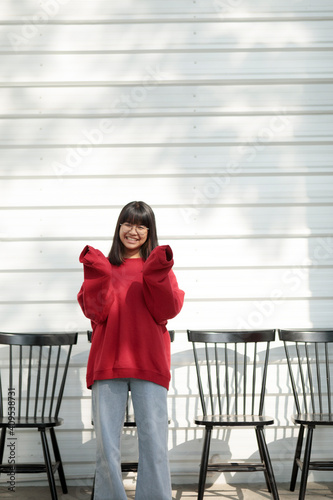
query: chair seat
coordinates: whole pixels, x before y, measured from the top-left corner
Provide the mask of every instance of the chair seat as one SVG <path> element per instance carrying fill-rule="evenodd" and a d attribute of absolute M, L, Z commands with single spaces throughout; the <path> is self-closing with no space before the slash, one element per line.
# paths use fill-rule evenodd
<path fill-rule="evenodd" d="M 301 413 L 299 414 L 295 414 L 291 417 L 293 422 L 299 424 L 308 425 L 306 424 L 321 425 L 333 425 L 333 414 L 331 413 Z"/>
<path fill-rule="evenodd" d="M 270 417 L 266 416 L 252 415 L 208 415 L 204 416 L 197 416 L 195 419 L 195 423 L 199 425 L 220 426 L 233 426 L 231 427 L 240 426 L 238 427 L 271 425 L 274 423 L 274 419 Z"/>
<path fill-rule="evenodd" d="M 38 427 L 43 428 L 50 427 L 54 427 L 62 425 L 64 419 L 53 417 L 24 417 L 20 416 L 15 418 L 15 428 L 30 428 L 28 427 L 34 428 Z M 0 417 L 0 428 L 9 428 L 13 427 L 13 422 L 9 421 L 7 417 Z"/>

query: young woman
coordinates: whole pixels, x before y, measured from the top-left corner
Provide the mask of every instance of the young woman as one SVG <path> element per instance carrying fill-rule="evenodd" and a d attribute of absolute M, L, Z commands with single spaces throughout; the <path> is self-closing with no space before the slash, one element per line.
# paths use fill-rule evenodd
<path fill-rule="evenodd" d="M 100 251 L 89 246 L 85 247 L 80 256 L 80 261 L 84 267 L 84 281 L 78 296 L 79 303 L 85 315 L 91 320 L 93 331 L 87 370 L 87 386 L 92 389 L 94 426 L 96 432 L 97 452 L 94 500 L 127 500 L 122 480 L 120 452 L 120 442 L 125 413 L 128 391 L 130 390 L 137 424 L 139 444 L 139 460 L 135 500 L 171 500 L 172 496 L 168 457 L 167 437 L 168 429 L 167 395 L 170 379 L 170 337 L 166 327 L 167 320 L 179 314 L 183 304 L 184 292 L 179 289 L 173 270 L 173 252 L 168 245 L 158 246 L 154 212 L 146 203 L 134 201 L 128 204 L 122 209 L 116 226 L 112 246 L 107 259 Z"/>

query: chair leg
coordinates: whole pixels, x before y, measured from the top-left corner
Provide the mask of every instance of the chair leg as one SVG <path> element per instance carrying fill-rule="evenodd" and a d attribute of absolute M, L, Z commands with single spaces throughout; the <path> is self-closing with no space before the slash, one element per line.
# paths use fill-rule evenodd
<path fill-rule="evenodd" d="M 63 493 L 66 494 L 68 493 L 68 490 L 65 477 L 63 466 L 59 449 L 56 437 L 55 431 L 53 427 L 50 428 L 50 433 L 55 459 L 58 463 L 59 461 L 58 471 L 61 484 Z"/>
<path fill-rule="evenodd" d="M 5 443 L 6 431 L 6 427 L 3 427 L 1 431 L 0 444 L 0 464 L 4 463 L 3 462 L 3 459 Z"/>
<path fill-rule="evenodd" d="M 298 437 L 295 452 L 292 472 L 290 484 L 290 491 L 294 491 L 295 489 L 298 471 L 299 466 L 297 461 L 300 459 L 302 448 L 304 433 L 304 427 L 302 424 L 299 429 Z"/>
<path fill-rule="evenodd" d="M 314 427 L 310 426 L 309 425 L 308 429 L 303 461 L 303 463 L 301 479 L 299 495 L 299 500 L 304 500 L 306 491 L 309 469 L 311 453 L 313 435 Z"/>
<path fill-rule="evenodd" d="M 55 482 L 54 476 L 52 468 L 52 463 L 48 445 L 47 440 L 46 433 L 44 428 L 40 428 L 39 431 L 40 431 L 43 451 L 46 468 L 51 495 L 52 500 L 58 500 Z"/>
<path fill-rule="evenodd" d="M 202 500 L 204 495 L 205 486 L 206 480 L 207 470 L 209 455 L 211 436 L 212 427 L 205 427 L 205 437 L 202 452 L 199 481 L 198 489 L 198 493 L 197 500 Z"/>
<path fill-rule="evenodd" d="M 96 472 L 93 479 L 93 482 L 91 496 L 91 500 L 94 500 L 94 496 L 95 484 Z"/>
<path fill-rule="evenodd" d="M 258 448 L 261 460 L 262 463 L 265 464 L 265 460 L 264 453 L 261 440 L 261 437 L 259 433 L 257 428 L 255 428 L 256 436 L 257 438 Z M 267 488 L 269 492 L 270 494 L 271 492 L 271 488 L 267 471 L 265 467 L 264 474 Z"/>
<path fill-rule="evenodd" d="M 277 488 L 274 474 L 267 446 L 265 438 L 264 433 L 263 427 L 257 427 L 256 429 L 257 437 L 260 443 L 259 447 L 262 453 L 267 473 L 265 476 L 269 482 L 271 494 L 274 500 L 279 500 L 279 496 Z"/>

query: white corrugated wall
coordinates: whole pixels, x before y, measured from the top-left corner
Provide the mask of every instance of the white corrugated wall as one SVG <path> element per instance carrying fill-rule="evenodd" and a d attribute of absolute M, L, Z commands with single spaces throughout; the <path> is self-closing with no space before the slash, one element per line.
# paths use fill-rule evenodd
<path fill-rule="evenodd" d="M 175 253 L 175 272 L 187 298 L 182 313 L 168 325 L 177 331 L 173 347 L 172 384 L 169 395 L 170 411 L 170 456 L 173 481 L 196 482 L 203 434 L 192 424 L 197 401 L 191 351 L 186 336 L 186 328 L 333 327 L 333 210 L 332 206 L 333 100 L 333 8 L 331 0 L 167 0 L 86 1 L 70 0 L 3 0 L 0 5 L 0 114 L 1 250 L 0 331 L 84 330 L 90 327 L 75 301 L 83 277 L 78 255 L 87 242 L 107 253 L 120 207 L 137 198 L 154 206 L 161 244 L 170 243 Z M 65 424 L 58 432 L 68 478 L 81 480 L 92 476 L 95 444 L 90 418 L 90 392 L 85 389 L 85 367 L 89 348 L 83 332 L 74 351 L 63 411 Z M 266 434 L 278 481 L 288 481 L 295 434 L 289 418 L 292 408 L 281 346 L 273 345 L 267 403 L 277 422 Z M 225 437 L 222 449 L 236 459 L 256 453 L 256 443 L 244 431 Z M 19 445 L 23 457 L 40 454 L 27 433 Z M 315 453 L 331 452 L 326 429 L 313 449 Z M 210 481 L 244 481 L 245 475 L 210 476 Z M 123 454 L 132 458 L 133 437 L 126 436 Z M 328 474 L 311 476 L 328 480 Z"/>

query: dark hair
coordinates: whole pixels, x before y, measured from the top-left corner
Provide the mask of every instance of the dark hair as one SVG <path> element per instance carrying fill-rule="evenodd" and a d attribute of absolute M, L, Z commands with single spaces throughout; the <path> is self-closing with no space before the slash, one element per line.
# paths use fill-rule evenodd
<path fill-rule="evenodd" d="M 127 222 L 138 225 L 143 225 L 149 228 L 147 239 L 140 249 L 140 254 L 143 259 L 146 260 L 152 251 L 158 244 L 155 217 L 154 213 L 151 207 L 142 201 L 133 201 L 124 206 L 119 215 L 114 234 L 112 245 L 108 257 L 111 264 L 118 266 L 124 262 L 125 256 L 125 248 L 119 237 L 120 224 Z"/>

